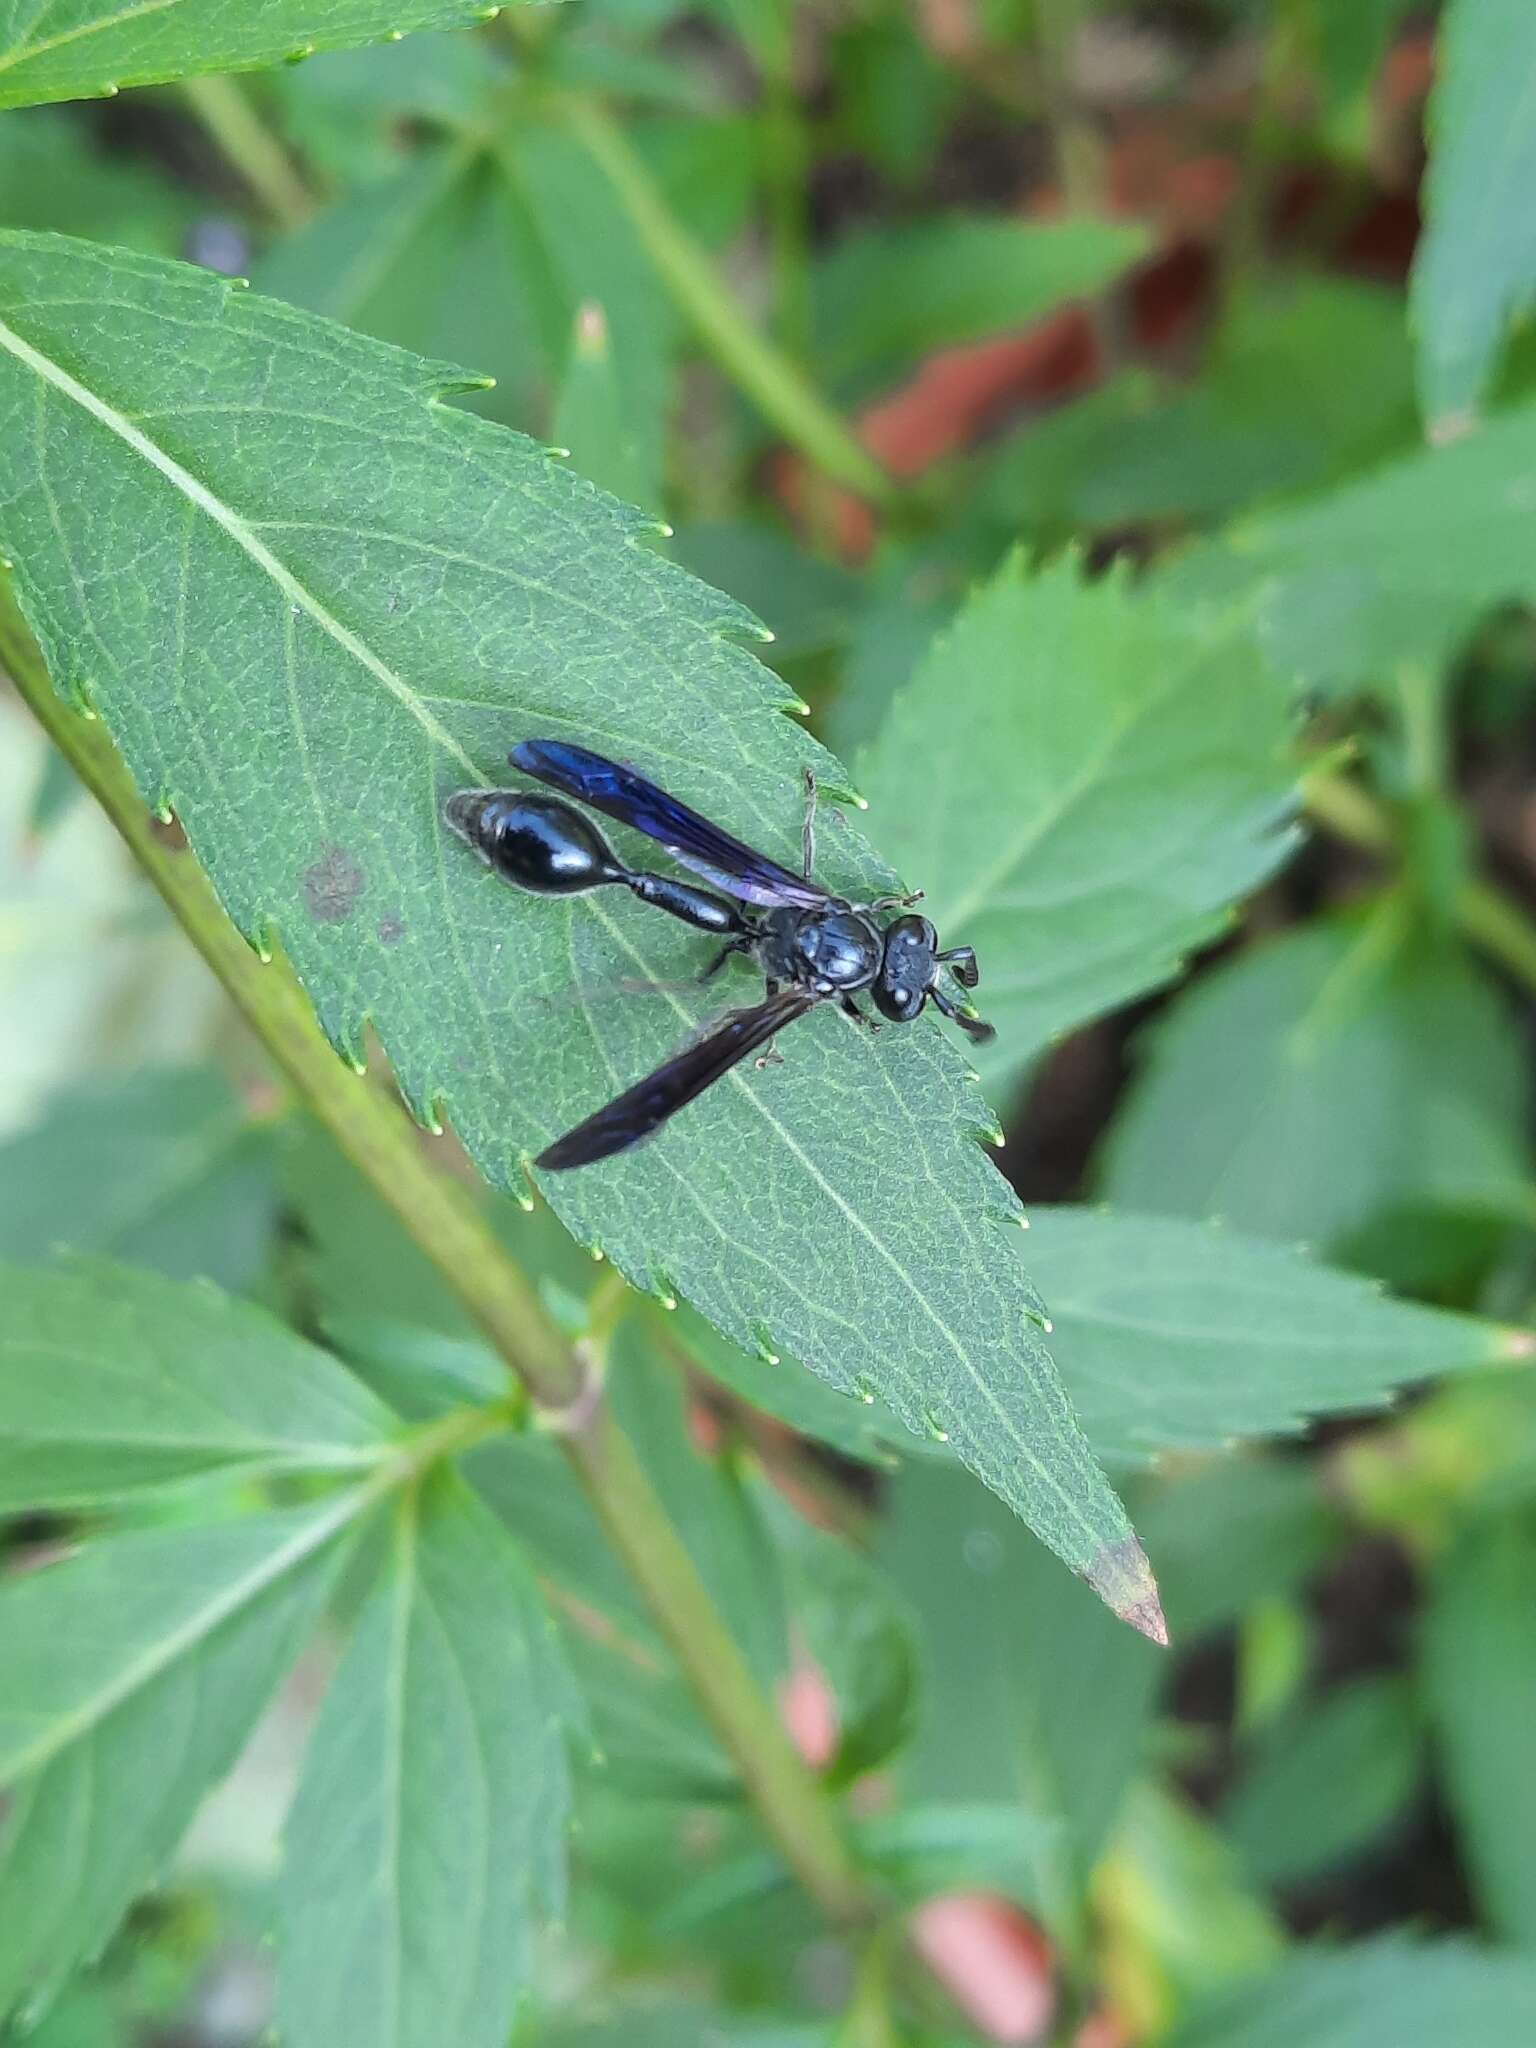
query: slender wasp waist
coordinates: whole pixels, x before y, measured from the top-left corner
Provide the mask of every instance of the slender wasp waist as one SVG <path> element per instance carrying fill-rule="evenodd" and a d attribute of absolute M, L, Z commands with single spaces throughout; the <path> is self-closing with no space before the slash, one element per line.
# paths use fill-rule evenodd
<path fill-rule="evenodd" d="M 893 910 L 909 911 L 916 897 L 884 897 L 864 906 L 833 895 L 813 879 L 815 784 L 809 776 L 799 875 L 736 838 L 631 768 L 568 741 L 533 739 L 512 749 L 511 764 L 558 792 L 488 789 L 455 790 L 445 801 L 445 820 L 489 866 L 524 890 L 555 897 L 617 887 L 721 942 L 697 978 L 707 982 L 735 956 L 750 957 L 763 972 L 767 988 L 757 1005 L 731 1010 L 650 1073 L 545 1148 L 536 1164 L 550 1171 L 586 1165 L 641 1143 L 743 1059 L 771 1046 L 776 1032 L 828 999 L 867 1029 L 915 1019 L 929 1002 L 980 1043 L 993 1035 L 964 997 L 979 979 L 974 951 L 966 945 L 941 950 L 934 924 L 919 914 L 886 915 Z M 650 837 L 701 880 L 628 867 L 571 796 Z M 866 995 L 877 1016 L 860 1009 L 858 995 Z"/>

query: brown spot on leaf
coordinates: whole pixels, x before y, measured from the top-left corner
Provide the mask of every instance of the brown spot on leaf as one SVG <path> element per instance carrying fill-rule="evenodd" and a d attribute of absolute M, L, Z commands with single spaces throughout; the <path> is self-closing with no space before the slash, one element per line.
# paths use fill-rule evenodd
<path fill-rule="evenodd" d="M 346 849 L 334 845 L 326 849 L 322 858 L 305 871 L 303 878 L 304 895 L 311 917 L 319 924 L 337 924 L 346 922 L 354 913 L 358 899 L 366 886 L 366 877 L 362 868 Z"/>
<path fill-rule="evenodd" d="M 380 918 L 377 927 L 377 933 L 380 940 L 385 946 L 393 946 L 405 935 L 406 927 L 404 919 L 397 914 L 391 913 Z"/>
<path fill-rule="evenodd" d="M 175 853 L 182 853 L 187 850 L 188 844 L 184 831 L 174 813 L 167 812 L 163 817 L 152 815 L 149 822 L 151 833 L 166 850 Z"/>
<path fill-rule="evenodd" d="M 1111 1610 L 1122 1620 L 1160 1646 L 1167 1646 L 1169 1639 L 1155 1581 L 1141 1545 L 1133 1535 L 1097 1551 L 1082 1574 Z"/>

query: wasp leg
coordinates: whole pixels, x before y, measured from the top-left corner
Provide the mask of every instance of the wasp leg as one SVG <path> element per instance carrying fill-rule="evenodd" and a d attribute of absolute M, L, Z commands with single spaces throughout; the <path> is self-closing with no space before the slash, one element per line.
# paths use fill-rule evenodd
<path fill-rule="evenodd" d="M 804 771 L 804 783 L 806 807 L 802 830 L 802 856 L 803 874 L 807 880 L 811 877 L 814 865 L 815 849 L 815 823 L 818 800 L 817 782 L 813 772 L 808 766 Z"/>
<path fill-rule="evenodd" d="M 708 982 L 724 968 L 731 958 L 751 951 L 752 939 L 743 933 L 726 942 L 695 978 L 701 984 Z"/>
<path fill-rule="evenodd" d="M 776 1050 L 776 1040 L 771 1038 L 754 1062 L 754 1069 L 759 1072 L 771 1065 L 784 1064 L 783 1055 Z M 765 1000 L 771 998 L 779 992 L 781 983 L 773 977 L 765 977 Z"/>

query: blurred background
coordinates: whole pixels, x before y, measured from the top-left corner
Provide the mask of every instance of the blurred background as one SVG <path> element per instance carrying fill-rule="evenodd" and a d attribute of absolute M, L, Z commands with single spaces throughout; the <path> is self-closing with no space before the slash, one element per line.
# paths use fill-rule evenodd
<path fill-rule="evenodd" d="M 1282 547 L 1288 508 L 1322 507 L 1426 445 L 1409 312 L 1439 11 L 1407 0 L 572 0 L 508 12 L 482 28 L 84 105 L 0 114 L 0 220 L 187 258 L 377 336 L 495 377 L 463 402 L 561 448 L 596 482 L 667 517 L 674 558 L 756 609 L 820 736 L 852 762 L 965 594 L 1014 550 L 1221 584 L 1246 545 Z M 1167 1592 L 1178 1652 L 1162 1661 L 1106 1617 L 981 1489 L 917 1460 L 897 1477 L 760 1428 L 752 1452 L 812 1521 L 862 1533 L 885 1571 L 822 1631 L 806 1604 L 784 1710 L 812 1762 L 836 1749 L 827 1671 L 864 1690 L 873 1756 L 895 1750 L 921 1669 L 926 1703 L 902 1783 L 975 1823 L 946 1845 L 954 1877 L 917 1932 L 957 2007 L 931 2038 L 1109 2047 L 1165 2037 L 1197 1999 L 1271 1969 L 1299 1936 L 1362 1945 L 1348 2011 L 1299 2000 L 1281 2031 L 1213 2041 L 1417 2041 L 1392 1992 L 1396 1939 L 1536 1944 L 1536 1398 L 1519 1375 L 1471 1373 L 1394 1410 L 1225 1459 L 1172 1456 L 1133 1484 L 1132 1507 Z M 1287 638 L 1317 759 L 1359 765 L 1302 850 L 1183 985 L 1069 1036 L 1011 1104 L 1005 1167 L 1026 1202 L 1106 1198 L 1300 1241 L 1414 1298 L 1523 1325 L 1536 1292 L 1536 1208 L 1528 1125 L 1536 818 L 1536 616 L 1470 569 L 1424 627 L 1436 695 L 1435 801 L 1416 810 L 1404 857 L 1448 922 L 1474 847 L 1501 925 L 1322 1049 L 1303 1130 L 1270 1071 L 1332 961 L 1329 918 L 1378 881 L 1382 810 L 1423 768 L 1424 726 L 1377 690 L 1320 584 Z M 214 986 L 13 698 L 0 695 L 0 1251 L 30 1257 L 63 1238 L 252 1291 L 308 1320 L 399 1285 L 398 1245 L 281 1105 Z M 800 1903 L 696 1882 L 732 1829 L 676 1760 L 652 1806 L 588 1792 L 572 1928 L 549 1939 L 549 2005 L 646 1986 L 645 2016 L 527 2024 L 527 2039 L 640 2048 L 800 2039 L 744 2011 L 823 1998 L 838 1967 Z M 322 1678 L 294 1688 L 103 1964 L 31 2036 L 51 2048 L 242 2048 L 268 2025 L 267 1901 L 283 1804 Z M 1067 1820 L 1054 1868 L 1095 1958 L 1091 1991 L 1063 1992 L 1063 1962 L 982 1805 L 1044 1779 Z M 903 493 L 881 505 L 837 449 L 812 462 L 764 401 L 779 360 L 799 366 Z M 1487 407 L 1515 406 L 1536 380 L 1528 332 L 1500 355 Z M 1528 465 L 1497 542 L 1536 559 Z M 1468 422 L 1429 398 L 1431 440 L 1453 448 Z M 1447 1068 L 1478 1079 L 1442 1116 Z M 698 1408 L 693 1441 L 718 1441 L 718 1412 Z M 856 1790 L 879 1825 L 877 1769 Z"/>

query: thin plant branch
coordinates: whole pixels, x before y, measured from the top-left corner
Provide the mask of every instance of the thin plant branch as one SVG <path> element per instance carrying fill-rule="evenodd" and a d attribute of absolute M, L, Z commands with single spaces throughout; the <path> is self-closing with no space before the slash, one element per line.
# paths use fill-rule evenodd
<path fill-rule="evenodd" d="M 283 144 L 271 133 L 236 80 L 223 75 L 186 79 L 181 88 L 185 100 L 225 160 L 234 169 L 275 227 L 290 232 L 304 225 L 315 211 L 316 201 Z"/>
<path fill-rule="evenodd" d="M 622 131 L 593 99 L 568 92 L 554 101 L 567 124 L 608 177 L 658 275 L 716 363 L 783 436 L 829 478 L 881 507 L 896 498 L 896 486 L 798 366 L 756 327 L 717 273 L 713 264 L 676 217 L 651 174 Z"/>
<path fill-rule="evenodd" d="M 102 724 L 60 697 L 8 591 L 0 596 L 0 659 L 47 734 L 110 818 L 138 862 L 281 1072 L 426 1255 L 555 1430 L 603 1526 L 637 1582 L 784 1859 L 833 1923 L 847 1927 L 870 1919 L 877 1903 L 842 1833 L 829 1798 L 802 1762 L 724 1623 L 638 1458 L 605 1402 L 590 1400 L 586 1365 L 551 1318 L 534 1285 L 494 1234 L 469 1190 L 432 1162 L 401 1106 L 361 1083 L 325 1041 L 298 980 L 280 958 L 264 962 L 232 925 L 191 853 L 173 848 L 156 828 Z"/>
<path fill-rule="evenodd" d="M 1531 992 L 1536 993 L 1536 922 L 1510 895 L 1482 877 L 1470 877 L 1459 886 L 1454 899 L 1454 917 L 1462 934 Z M 1339 840 L 1386 859 L 1396 855 L 1400 841 L 1391 812 L 1358 782 L 1329 770 L 1308 775 L 1302 784 L 1305 807 L 1313 819 Z"/>

